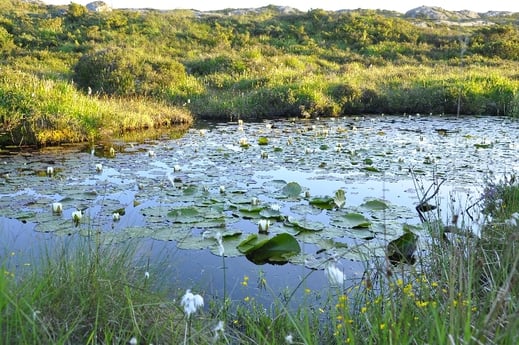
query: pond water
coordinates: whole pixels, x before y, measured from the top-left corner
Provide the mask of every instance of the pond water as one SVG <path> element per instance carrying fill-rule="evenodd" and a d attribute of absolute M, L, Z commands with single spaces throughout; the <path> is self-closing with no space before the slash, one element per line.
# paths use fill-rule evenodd
<path fill-rule="evenodd" d="M 106 245 L 136 243 L 148 266 L 137 268 L 167 275 L 180 290 L 194 288 L 210 296 L 222 296 L 224 284 L 231 298 L 239 300 L 251 295 L 263 301 L 297 288 L 296 296 L 301 297 L 305 287 L 318 294 L 329 286 L 322 271 L 327 262 L 336 261 L 351 283 L 359 282 L 368 261 L 374 257 L 384 257 L 387 243 L 402 235 L 404 225 L 411 225 L 420 238 L 426 240 L 428 235 L 421 227 L 415 206 L 444 180 L 432 202 L 438 206 L 435 215 L 445 223 L 479 200 L 485 180 L 497 179 L 518 169 L 519 163 L 517 159 L 519 124 L 516 120 L 499 117 L 448 117 L 416 116 L 376 116 L 355 118 L 267 121 L 259 123 L 199 123 L 179 139 L 160 138 L 141 142 L 116 141 L 89 147 L 61 147 L 1 156 L 0 179 L 0 253 L 5 264 L 20 267 L 58 243 L 80 236 L 97 240 Z M 268 235 L 259 235 L 259 240 L 287 234 L 298 243 L 300 253 L 279 253 L 256 265 L 240 251 L 240 244 L 258 231 L 260 221 L 269 219 Z M 461 217 L 467 227 L 478 233 L 478 222 Z M 255 283 L 263 277 L 268 282 L 269 290 L 264 291 Z M 52 204 L 60 202 L 63 212 L 52 212 Z M 82 217 L 74 223 L 72 214 L 79 210 Z M 246 287 L 243 283 L 246 275 L 249 281 Z"/>

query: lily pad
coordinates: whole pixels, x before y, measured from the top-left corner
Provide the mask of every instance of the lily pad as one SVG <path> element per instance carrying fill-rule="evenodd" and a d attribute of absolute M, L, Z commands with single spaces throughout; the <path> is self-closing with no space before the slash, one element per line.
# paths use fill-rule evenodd
<path fill-rule="evenodd" d="M 381 200 L 377 199 L 373 199 L 365 202 L 360 206 L 369 210 L 375 211 L 379 211 L 387 209 L 388 207 L 387 203 Z"/>
<path fill-rule="evenodd" d="M 298 242 L 295 237 L 287 233 L 280 233 L 271 238 L 264 238 L 254 234 L 251 235 L 238 245 L 238 250 L 246 255 L 247 259 L 256 264 L 263 264 L 267 263 L 276 264 L 284 264 L 288 262 L 289 258 L 300 253 L 301 249 Z"/>
<path fill-rule="evenodd" d="M 291 216 L 287 217 L 286 221 L 289 225 L 294 226 L 301 230 L 308 231 L 322 231 L 325 227 L 326 226 L 322 223 L 317 221 L 311 221 L 304 219 L 297 219 Z"/>
<path fill-rule="evenodd" d="M 416 251 L 417 245 L 418 235 L 414 234 L 410 229 L 410 228 L 404 225 L 404 234 L 398 238 L 390 242 L 387 247 L 387 256 L 390 262 L 394 265 L 401 263 L 415 264 L 416 259 L 413 253 Z"/>
<path fill-rule="evenodd" d="M 322 196 L 320 197 L 315 197 L 310 200 L 309 199 L 309 204 L 322 209 L 333 209 L 335 205 L 335 202 L 334 198 L 327 196 Z"/>
<path fill-rule="evenodd" d="M 335 226 L 346 227 L 354 229 L 369 228 L 372 224 L 364 215 L 357 213 L 347 213 L 347 214 L 339 216 L 333 219 L 333 223 Z"/>
<path fill-rule="evenodd" d="M 282 188 L 282 192 L 284 196 L 291 198 L 298 198 L 300 195 L 302 191 L 302 187 L 296 182 L 289 182 Z"/>

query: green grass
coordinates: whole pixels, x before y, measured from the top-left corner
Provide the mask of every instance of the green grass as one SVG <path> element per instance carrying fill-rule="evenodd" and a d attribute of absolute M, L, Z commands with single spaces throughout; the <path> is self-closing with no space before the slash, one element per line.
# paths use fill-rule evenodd
<path fill-rule="evenodd" d="M 424 245 L 424 250 L 413 266 L 393 266 L 383 258 L 374 261 L 366 270 L 362 280 L 348 282 L 346 289 L 330 287 L 329 291 L 313 291 L 302 286 L 292 287 L 281 293 L 272 290 L 266 277 L 260 277 L 257 283 L 272 300 L 270 305 L 260 304 L 252 294 L 241 300 L 232 300 L 232 296 L 206 301 L 206 309 L 196 311 L 187 319 L 180 303 L 183 292 L 173 285 L 163 270 L 174 257 L 148 263 L 139 256 L 138 243 L 111 245 L 97 245 L 95 234 L 90 238 L 64 238 L 37 256 L 31 265 L 15 264 L 15 253 L 7 253 L 2 260 L 0 275 L 0 331 L 4 344 L 127 344 L 134 336 L 140 344 L 360 344 L 517 344 L 519 340 L 517 315 L 519 311 L 517 278 L 519 261 L 516 213 L 519 209 L 519 186 L 513 174 L 498 182 L 488 183 L 481 213 L 487 218 L 479 237 L 469 236 L 461 228 L 456 234 L 450 233 L 446 239 L 442 236 L 432 236 Z M 441 233 L 438 222 L 430 222 L 430 234 Z M 245 276 L 239 287 L 246 292 L 252 283 Z M 292 300 L 295 289 L 303 289 L 301 299 Z M 214 331 L 221 320 L 224 326 L 222 331 Z M 318 270 L 310 274 L 323 274 Z"/>

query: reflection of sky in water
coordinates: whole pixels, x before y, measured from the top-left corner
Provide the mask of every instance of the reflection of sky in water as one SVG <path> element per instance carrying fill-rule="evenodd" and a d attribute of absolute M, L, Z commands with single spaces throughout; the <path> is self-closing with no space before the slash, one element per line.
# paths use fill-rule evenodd
<path fill-rule="evenodd" d="M 0 184 L 0 198 L 15 198 L 31 211 L 33 199 L 47 198 L 48 202 L 59 201 L 61 196 L 95 189 L 99 194 L 86 201 L 89 218 L 106 217 L 105 230 L 122 231 L 127 227 L 145 224 L 145 218 L 140 211 L 143 207 L 169 199 L 173 175 L 188 183 L 204 184 L 215 194 L 220 184 L 229 188 L 253 189 L 268 203 L 283 203 L 265 192 L 271 187 L 268 183 L 275 179 L 298 183 L 313 196 L 333 196 L 338 189 L 344 189 L 346 196 L 346 207 L 357 207 L 368 199 L 377 198 L 408 209 L 412 223 L 419 223 L 415 207 L 431 184 L 434 169 L 447 180 L 431 203 L 438 203 L 440 218 L 447 223 L 453 214 L 461 213 L 476 201 L 481 192 L 483 179 L 491 171 L 495 172 L 493 179 L 500 180 L 503 173 L 519 169 L 517 132 L 519 125 L 510 119 L 489 118 L 367 117 L 356 121 L 357 131 L 338 132 L 338 128 L 352 123 L 352 119 L 321 120 L 310 123 L 330 131 L 325 139 L 308 132 L 298 135 L 297 126 L 289 123 L 277 123 L 287 131 L 277 135 L 274 129 L 268 131 L 263 123 L 245 124 L 246 132 L 239 132 L 233 124 L 211 125 L 206 135 L 202 136 L 193 128 L 182 139 L 150 142 L 130 148 L 127 154 L 118 154 L 112 159 L 74 153 L 63 154 L 55 165 L 59 175 L 54 179 L 34 178 L 28 182 L 24 179 L 25 169 L 45 170 L 48 165 L 45 161 L 30 162 L 17 172 L 9 171 L 9 163 L 14 157 L 5 158 L 5 171 L 11 173 L 12 184 Z M 223 276 L 221 259 L 206 251 L 175 250 L 174 242 L 143 241 L 143 247 L 153 244 L 158 253 L 173 252 L 169 267 L 176 275 L 173 285 L 180 284 L 180 288 L 200 288 L 216 295 L 222 294 Z M 226 274 L 229 290 L 242 297 L 248 294 L 239 283 L 245 274 L 250 277 L 249 289 L 253 289 L 255 279 L 262 270 L 276 293 L 286 286 L 294 287 L 309 271 L 301 266 L 257 266 L 242 258 L 228 258 Z M 11 250 L 26 253 L 33 248 L 36 255 L 41 248 L 36 243 L 43 239 L 44 245 L 50 243 L 51 235 L 33 232 L 33 225 L 0 216 L 0 233 L 3 255 Z M 111 214 L 103 215 L 101 205 L 114 200 L 121 203 L 109 203 L 109 208 L 126 206 L 126 215 L 115 225 L 110 220 Z M 311 274 L 307 283 L 311 289 L 319 290 L 326 284 L 322 270 Z M 343 261 L 342 265 L 349 277 L 357 279 L 362 272 L 362 264 Z M 323 151 L 317 149 L 306 155 L 304 140 L 308 140 L 316 148 L 326 139 L 330 149 Z M 367 173 L 361 169 L 366 158 L 384 173 Z M 255 144 L 258 135 L 271 137 L 271 144 L 264 148 Z M 238 139 L 245 135 L 253 145 L 246 151 L 239 147 Z M 416 186 L 406 168 L 421 170 L 417 175 Z M 71 203 L 64 209 L 63 216 L 68 218 L 76 205 Z M 140 199 L 141 206 L 132 206 L 133 199 L 145 192 L 146 197 Z M 315 252 L 314 245 L 302 243 L 304 252 Z M 269 150 L 269 159 L 259 160 L 260 150 Z M 293 146 L 285 145 L 288 135 L 296 138 Z M 171 173 L 174 164 L 181 164 L 181 173 Z M 96 162 L 103 162 L 103 172 L 96 173 Z M 448 135 L 438 135 L 438 127 L 450 131 Z M 343 151 L 338 153 L 334 150 L 336 143 L 342 143 Z M 491 144 L 491 148 L 476 148 L 474 144 Z M 289 212 L 291 204 L 286 203 L 282 212 Z M 157 156 L 151 157 L 146 153 L 152 148 Z M 255 231 L 254 225 L 249 222 L 247 231 Z M 307 218 L 323 219 L 322 213 Z M 274 152 L 273 146 L 282 146 L 282 151 Z M 56 159 L 52 154 L 45 158 L 50 161 Z M 327 163 L 323 169 L 318 166 L 323 162 Z M 62 193 L 62 186 L 70 190 Z"/>

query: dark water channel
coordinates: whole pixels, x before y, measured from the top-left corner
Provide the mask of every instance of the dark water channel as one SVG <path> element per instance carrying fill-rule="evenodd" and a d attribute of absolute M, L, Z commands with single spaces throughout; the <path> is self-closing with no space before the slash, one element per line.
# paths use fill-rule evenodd
<path fill-rule="evenodd" d="M 6 268 L 21 270 L 61 243 L 98 234 L 95 238 L 106 245 L 136 244 L 141 258 L 136 268 L 171 279 L 172 295 L 189 288 L 202 292 L 207 296 L 222 297 L 224 285 L 231 299 L 240 300 L 251 296 L 264 302 L 297 288 L 296 298 L 301 298 L 311 290 L 311 298 L 327 292 L 329 287 L 322 269 L 324 263 L 335 258 L 351 284 L 359 282 L 369 258 L 383 257 L 386 244 L 401 235 L 403 224 L 421 225 L 415 207 L 426 190 L 436 181 L 445 180 L 433 202 L 439 206 L 436 216 L 447 223 L 453 214 L 459 214 L 480 197 L 485 179 L 497 179 L 518 169 L 519 123 L 512 119 L 496 117 L 443 117 L 414 115 L 410 117 L 375 116 L 371 117 L 310 120 L 290 120 L 256 123 L 200 123 L 179 139 L 162 138 L 138 142 L 117 140 L 88 147 L 52 148 L 30 153 L 6 154 L 0 157 L 0 257 Z M 264 213 L 252 212 L 252 205 L 260 205 L 265 210 L 278 212 L 279 216 L 270 219 L 270 236 L 287 232 L 296 237 L 302 252 L 283 265 L 256 265 L 245 258 L 235 247 L 248 236 L 258 231 L 258 222 L 266 217 Z M 345 203 L 343 207 L 324 208 L 313 206 L 311 201 L 318 197 L 333 197 L 338 190 L 345 191 Z M 352 214 L 361 215 L 370 225 L 357 230 L 343 220 Z M 225 261 L 221 258 L 215 237 L 218 232 L 224 235 Z M 286 195 L 284 187 L 294 182 L 302 189 L 298 196 Z M 480 219 L 476 219 L 464 224 L 477 234 Z M 383 210 L 368 207 L 374 199 L 386 205 Z M 80 209 L 83 217 L 75 227 L 72 215 Z M 52 203 L 61 203 L 62 214 L 52 212 Z M 255 284 L 264 277 L 268 285 L 267 291 Z M 426 241 L 428 235 L 422 231 L 418 235 Z M 247 287 L 242 283 L 248 277 Z"/>

